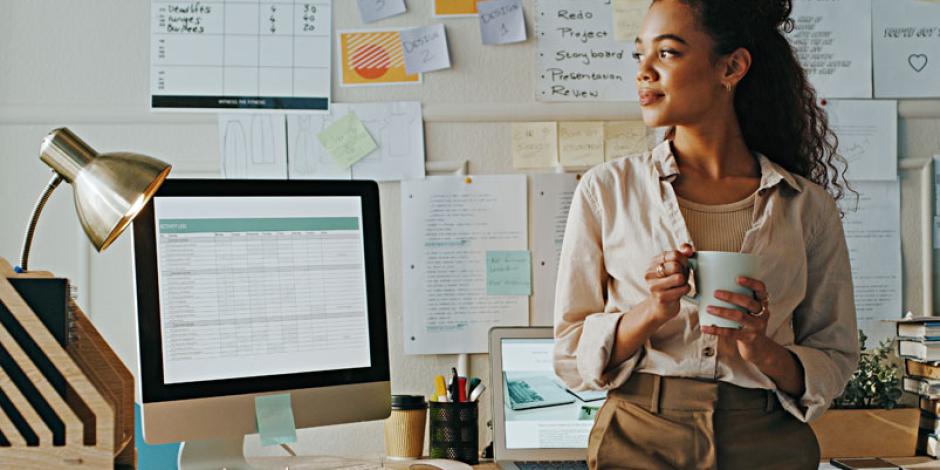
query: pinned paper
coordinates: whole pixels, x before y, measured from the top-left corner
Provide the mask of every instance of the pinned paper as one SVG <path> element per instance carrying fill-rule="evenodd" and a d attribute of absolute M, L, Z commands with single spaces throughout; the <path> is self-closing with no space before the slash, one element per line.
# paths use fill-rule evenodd
<path fill-rule="evenodd" d="M 642 121 L 610 121 L 604 123 L 605 155 L 605 160 L 608 161 L 629 155 L 633 155 L 643 153 L 649 150 L 648 135 L 649 137 L 649 130 Z"/>
<path fill-rule="evenodd" d="M 645 15 L 650 6 L 650 0 L 612 0 L 611 4 L 613 16 L 613 24 L 614 36 L 617 41 L 626 41 L 632 43 L 638 35 Z"/>
<path fill-rule="evenodd" d="M 326 150 L 336 161 L 340 167 L 347 168 L 376 149 L 377 145 L 354 112 L 350 112 L 317 135 L 320 142 Z"/>
<path fill-rule="evenodd" d="M 437 17 L 452 16 L 472 16 L 477 14 L 477 0 L 433 0 L 433 16 Z"/>
<path fill-rule="evenodd" d="M 892 97 L 899 98 L 915 98 L 940 97 L 940 3 L 915 0 L 872 0 L 871 18 L 872 22 L 874 95 L 878 98 Z"/>
<path fill-rule="evenodd" d="M 337 49 L 340 55 L 341 86 L 363 86 L 421 83 L 421 74 L 408 74 L 405 69 L 402 46 L 399 36 L 399 30 L 343 31 L 337 31 Z"/>
<path fill-rule="evenodd" d="M 605 162 L 604 149 L 604 122 L 585 121 L 581 122 L 559 122 L 559 161 L 564 166 L 591 166 Z"/>
<path fill-rule="evenodd" d="M 401 43 L 404 53 L 405 66 L 408 74 L 412 74 L 450 68 L 450 62 L 444 24 L 437 24 L 431 26 L 408 29 L 400 32 Z"/>
<path fill-rule="evenodd" d="M 512 123 L 512 145 L 513 167 L 518 169 L 531 168 L 549 168 L 555 166 L 558 160 L 558 147 L 557 124 L 553 122 L 529 122 L 525 123 Z"/>
<path fill-rule="evenodd" d="M 256 420 L 257 428 L 260 435 L 260 441 L 262 446 L 291 443 L 296 442 L 296 428 L 291 403 L 291 398 L 289 393 L 282 394 L 259 396 L 255 397 Z"/>
<path fill-rule="evenodd" d="M 486 267 L 487 271 L 486 286 L 488 295 L 503 295 L 526 296 L 531 295 L 531 259 L 529 251 L 486 251 Z"/>
<path fill-rule="evenodd" d="M 361 18 L 364 23 L 369 23 L 390 17 L 405 13 L 407 10 L 404 0 L 357 0 Z"/>
<path fill-rule="evenodd" d="M 526 31 L 521 0 L 493 0 L 478 3 L 479 16 L 482 44 L 503 44 L 526 41 Z"/>
<path fill-rule="evenodd" d="M 284 131 L 284 116 L 275 114 L 220 114 L 218 123 L 222 174 L 226 178 L 277 179 L 287 179 L 287 150 Z"/>

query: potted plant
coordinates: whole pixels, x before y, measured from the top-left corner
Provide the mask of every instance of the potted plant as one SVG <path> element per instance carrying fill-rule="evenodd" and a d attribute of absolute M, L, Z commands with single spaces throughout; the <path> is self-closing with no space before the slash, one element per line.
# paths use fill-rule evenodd
<path fill-rule="evenodd" d="M 841 395 L 834 400 L 831 408 L 821 417 L 810 424 L 818 439 L 822 458 L 841 457 L 910 456 L 915 455 L 920 412 L 918 408 L 898 407 L 902 393 L 900 369 L 892 361 L 892 340 L 884 340 L 873 350 L 866 350 L 865 345 L 867 338 L 859 329 L 860 356 L 858 368 Z"/>

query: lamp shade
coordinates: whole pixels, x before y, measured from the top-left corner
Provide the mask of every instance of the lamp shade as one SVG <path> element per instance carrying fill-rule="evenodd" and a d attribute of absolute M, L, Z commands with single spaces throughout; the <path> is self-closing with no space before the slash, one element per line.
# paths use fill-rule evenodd
<path fill-rule="evenodd" d="M 146 204 L 165 179 L 171 168 L 169 164 L 144 155 L 122 152 L 99 154 L 68 129 L 62 128 L 53 131 L 42 141 L 40 159 L 58 173 L 62 178 L 73 186 L 75 206 L 81 224 L 89 239 L 99 252 L 108 247 L 123 231 Z"/>

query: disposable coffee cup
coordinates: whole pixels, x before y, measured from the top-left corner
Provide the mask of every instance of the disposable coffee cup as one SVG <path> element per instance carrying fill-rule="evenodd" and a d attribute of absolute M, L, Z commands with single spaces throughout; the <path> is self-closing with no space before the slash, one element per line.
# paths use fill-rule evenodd
<path fill-rule="evenodd" d="M 413 459 L 422 457 L 424 445 L 424 439 L 427 410 L 427 404 L 424 397 L 419 395 L 393 395 L 391 399 L 391 413 L 384 423 L 384 431 L 386 454 L 390 459 Z"/>
<path fill-rule="evenodd" d="M 736 309 L 748 314 L 745 308 L 714 298 L 715 290 L 722 290 L 749 296 L 753 296 L 752 290 L 738 284 L 737 279 L 742 276 L 752 278 L 758 276 L 759 257 L 753 254 L 734 252 L 708 251 L 700 251 L 694 253 L 689 259 L 689 265 L 696 288 L 696 296 L 686 296 L 699 303 L 698 313 L 700 326 L 713 326 L 738 329 L 742 327 L 740 323 L 713 315 L 707 311 L 708 305 Z"/>

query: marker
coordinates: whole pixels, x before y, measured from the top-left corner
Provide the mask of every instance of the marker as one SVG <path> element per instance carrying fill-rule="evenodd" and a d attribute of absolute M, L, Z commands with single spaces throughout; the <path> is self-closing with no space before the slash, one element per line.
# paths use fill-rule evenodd
<path fill-rule="evenodd" d="M 467 394 L 468 396 L 472 393 L 473 389 L 481 383 L 481 380 L 477 377 L 473 377 L 468 381 Z"/>
<path fill-rule="evenodd" d="M 457 389 L 458 383 L 458 376 L 456 368 L 452 366 L 452 374 L 450 382 L 449 399 L 453 402 L 457 402 L 459 397 L 459 393 Z"/>
<path fill-rule="evenodd" d="M 466 377 L 458 377 L 458 402 L 467 402 L 467 390 L 466 385 L 467 381 Z"/>
<path fill-rule="evenodd" d="M 434 397 L 446 396 L 447 393 L 444 376 L 438 374 L 435 378 L 435 390 Z"/>
<path fill-rule="evenodd" d="M 480 396 L 484 392 L 486 388 L 484 384 L 481 383 L 476 387 L 473 390 L 469 398 L 469 401 L 473 402 L 477 401 Z"/>

